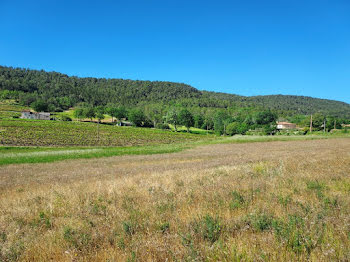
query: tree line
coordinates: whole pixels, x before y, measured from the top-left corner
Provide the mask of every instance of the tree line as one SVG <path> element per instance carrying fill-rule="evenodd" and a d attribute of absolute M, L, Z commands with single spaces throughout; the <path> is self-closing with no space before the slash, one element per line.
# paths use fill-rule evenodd
<path fill-rule="evenodd" d="M 48 103 L 48 110 L 54 112 L 64 111 L 81 103 L 86 103 L 92 106 L 105 106 L 110 103 L 117 103 L 126 107 L 141 106 L 148 103 L 175 104 L 180 104 L 184 107 L 216 108 L 220 109 L 235 108 L 254 108 L 258 110 L 270 110 L 276 112 L 279 116 L 286 117 L 297 115 L 307 115 L 319 113 L 328 116 L 343 118 L 350 118 L 350 105 L 345 103 L 331 100 L 319 99 L 309 97 L 277 95 L 248 97 L 230 94 L 204 91 L 200 91 L 193 87 L 186 84 L 161 81 L 145 81 L 121 79 L 113 79 L 69 76 L 61 73 L 0 66 L 0 96 L 18 100 L 20 104 L 29 106 L 34 102 L 42 100 Z"/>
<path fill-rule="evenodd" d="M 226 135 L 245 134 L 250 130 L 254 130 L 258 129 L 265 134 L 273 134 L 276 130 L 276 123 L 278 115 L 269 110 L 256 112 L 251 110 L 241 110 L 239 112 L 227 109 L 221 109 L 199 110 L 194 108 L 190 109 L 179 105 L 168 106 L 166 107 L 160 104 L 149 104 L 143 107 L 137 107 L 127 108 L 121 105 L 113 104 L 107 104 L 109 105 L 93 107 L 88 105 L 82 105 L 74 109 L 74 117 L 79 120 L 88 119 L 92 120 L 97 119 L 99 123 L 104 119 L 106 114 L 112 117 L 112 123 L 127 121 L 131 122 L 134 126 L 141 127 L 152 127 L 162 129 L 168 129 L 170 124 L 176 132 L 179 127 L 186 127 L 188 133 L 191 127 L 202 129 L 213 132 L 219 135 Z"/>

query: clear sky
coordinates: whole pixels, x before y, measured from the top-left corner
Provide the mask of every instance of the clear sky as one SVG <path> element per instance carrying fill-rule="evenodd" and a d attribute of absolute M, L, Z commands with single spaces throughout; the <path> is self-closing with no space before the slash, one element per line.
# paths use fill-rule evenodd
<path fill-rule="evenodd" d="M 239 1 L 171 0 L 131 0 L 115 1 L 45 0 L 39 1 L 31 0 L 0 0 L 0 65 L 61 72 L 69 75 L 183 82 L 202 90 L 216 91 L 247 95 L 283 94 L 302 95 L 339 100 L 350 103 L 350 0 L 243 0 Z"/>

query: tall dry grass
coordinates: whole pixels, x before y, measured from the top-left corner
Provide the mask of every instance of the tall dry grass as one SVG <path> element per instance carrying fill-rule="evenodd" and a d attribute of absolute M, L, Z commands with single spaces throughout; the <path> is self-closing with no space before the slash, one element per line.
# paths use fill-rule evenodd
<path fill-rule="evenodd" d="M 27 175 L 21 166 L 10 166 L 0 177 L 6 178 L 6 188 L 2 187 L 0 198 L 0 261 L 239 261 L 348 261 L 350 257 L 350 167 L 349 140 L 335 142 L 323 141 L 264 143 L 257 145 L 221 145 L 205 147 L 207 153 L 201 153 L 199 149 L 176 155 L 158 156 L 159 159 L 173 159 L 172 165 L 191 164 L 185 168 L 162 169 L 155 165 L 153 170 L 142 171 L 142 165 L 153 165 L 156 156 L 145 157 L 126 158 L 134 169 L 117 176 L 83 176 L 71 178 L 70 182 L 52 179 L 31 180 L 31 174 L 43 168 L 55 167 L 59 164 L 36 164 Z M 218 161 L 215 156 L 236 150 L 241 152 L 242 161 L 235 163 L 236 155 Z M 305 143 L 309 143 L 307 154 L 297 150 L 305 147 Z M 77 161 L 66 162 L 67 168 L 77 165 Z M 27 183 L 17 183 L 21 179 L 27 179 Z M 139 172 L 134 171 L 136 165 L 140 167 Z M 9 183 L 12 174 L 14 184 Z M 107 174 L 110 167 L 105 166 Z M 216 149 L 209 154 L 209 149 Z M 123 160 L 115 157 L 114 161 Z"/>

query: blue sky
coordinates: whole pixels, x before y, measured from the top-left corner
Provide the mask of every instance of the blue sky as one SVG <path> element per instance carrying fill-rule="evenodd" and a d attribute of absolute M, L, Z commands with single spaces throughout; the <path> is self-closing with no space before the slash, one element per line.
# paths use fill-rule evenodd
<path fill-rule="evenodd" d="M 183 82 L 202 90 L 225 92 L 244 95 L 288 94 L 334 99 L 350 103 L 350 1 L 346 0 L 282 0 L 202 1 L 192 0 L 96 1 L 32 1 L 0 0 L 0 65 L 61 72 L 69 75 Z"/>

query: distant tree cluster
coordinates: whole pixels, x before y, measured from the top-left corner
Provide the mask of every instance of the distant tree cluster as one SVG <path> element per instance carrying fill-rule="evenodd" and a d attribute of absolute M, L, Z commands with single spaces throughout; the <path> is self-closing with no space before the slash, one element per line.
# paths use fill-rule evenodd
<path fill-rule="evenodd" d="M 157 104 L 148 105 L 145 107 L 137 107 L 127 108 L 113 104 L 109 104 L 104 107 L 102 106 L 94 107 L 87 105 L 76 107 L 74 111 L 74 117 L 79 120 L 86 119 L 98 119 L 99 122 L 104 119 L 105 114 L 112 116 L 112 122 L 129 121 L 135 126 L 140 127 L 151 127 L 167 129 L 171 124 L 176 132 L 179 127 L 186 127 L 188 133 L 192 127 L 214 131 L 217 135 L 226 135 L 245 134 L 248 130 L 261 129 L 264 134 L 274 134 L 276 130 L 277 115 L 269 110 L 265 111 L 241 110 L 238 112 L 225 109 L 220 109 L 198 110 L 198 108 L 187 108 L 180 105 L 164 106 Z"/>

